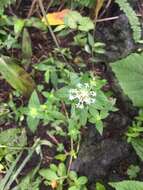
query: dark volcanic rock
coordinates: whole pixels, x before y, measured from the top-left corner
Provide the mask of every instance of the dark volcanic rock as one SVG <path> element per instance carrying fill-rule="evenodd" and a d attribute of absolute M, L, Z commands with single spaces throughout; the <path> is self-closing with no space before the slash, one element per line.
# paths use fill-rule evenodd
<path fill-rule="evenodd" d="M 105 43 L 106 45 L 106 54 L 100 58 L 104 62 L 112 62 L 119 59 L 124 57 L 128 55 L 128 54 L 132 52 L 137 48 L 132 38 L 132 33 L 128 21 L 127 17 L 123 14 L 121 14 L 118 19 L 109 23 L 104 23 L 104 25 L 102 26 L 97 27 L 97 30 L 96 35 L 97 39 Z"/>
<path fill-rule="evenodd" d="M 74 169 L 81 174 L 84 175 L 88 176 L 90 182 L 94 182 L 98 179 L 104 179 L 106 176 L 108 179 L 108 173 L 111 172 L 112 168 L 116 165 L 122 160 L 123 160 L 129 156 L 129 150 L 130 148 L 128 144 L 124 142 L 115 140 L 107 139 L 103 140 L 100 141 L 102 142 L 96 142 L 92 144 L 88 142 L 83 144 L 79 153 L 78 159 L 73 163 L 72 169 Z"/>

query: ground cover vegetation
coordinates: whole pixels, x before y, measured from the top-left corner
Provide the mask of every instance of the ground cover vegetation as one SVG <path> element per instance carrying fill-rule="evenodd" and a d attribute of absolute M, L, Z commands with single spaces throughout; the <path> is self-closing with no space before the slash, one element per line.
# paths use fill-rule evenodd
<path fill-rule="evenodd" d="M 143 190 L 143 119 L 143 48 L 142 44 L 143 6 L 142 1 L 136 0 L 132 1 L 126 0 L 0 0 L 0 190 L 97 190 Z"/>

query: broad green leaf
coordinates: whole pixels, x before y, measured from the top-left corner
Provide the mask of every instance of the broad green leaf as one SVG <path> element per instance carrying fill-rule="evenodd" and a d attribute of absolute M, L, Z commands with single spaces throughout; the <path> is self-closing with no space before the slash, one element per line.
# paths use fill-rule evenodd
<path fill-rule="evenodd" d="M 35 87 L 35 84 L 33 80 L 27 72 L 21 67 L 17 64 L 15 60 L 9 57 L 3 56 L 1 57 L 0 58 L 0 72 L 9 84 L 14 88 L 25 96 L 29 96 L 33 91 Z"/>
<path fill-rule="evenodd" d="M 118 61 L 111 64 L 112 70 L 114 71 L 117 78 L 123 90 L 128 97 L 132 100 L 134 105 L 139 107 L 143 107 L 143 98 L 142 100 L 143 94 L 143 54 L 139 54 L 133 53 L 135 54 L 130 55 L 126 58 Z"/>
<path fill-rule="evenodd" d="M 92 21 L 89 17 L 84 17 L 80 20 L 78 29 L 82 31 L 88 32 L 89 31 L 94 29 L 94 25 Z"/>
<path fill-rule="evenodd" d="M 79 185 L 85 185 L 87 182 L 87 178 L 84 176 L 82 176 L 78 178 L 76 183 Z"/>
<path fill-rule="evenodd" d="M 66 166 L 62 163 L 60 163 L 58 167 L 58 168 L 57 172 L 60 177 L 65 176 L 66 176 Z"/>
<path fill-rule="evenodd" d="M 75 11 L 71 11 L 65 16 L 64 20 L 64 24 L 72 29 L 77 29 L 79 20 L 83 19 L 82 18 L 82 16 L 80 15 L 81 14 Z"/>
<path fill-rule="evenodd" d="M 70 171 L 69 174 L 69 178 L 74 181 L 76 181 L 78 176 L 76 175 L 78 174 L 74 171 Z"/>
<path fill-rule="evenodd" d="M 41 169 L 39 172 L 40 175 L 45 179 L 51 181 L 59 179 L 58 178 L 57 174 L 53 171 L 49 169 Z"/>
<path fill-rule="evenodd" d="M 121 182 L 117 182 L 109 183 L 110 187 L 111 186 L 117 190 L 143 190 L 143 182 L 139 181 L 134 181 L 126 180 Z"/>
<path fill-rule="evenodd" d="M 58 168 L 55 164 L 50 164 L 50 169 L 54 171 L 55 172 L 57 172 Z"/>
<path fill-rule="evenodd" d="M 141 139 L 135 139 L 131 141 L 133 147 L 137 154 L 143 162 L 143 140 Z"/>

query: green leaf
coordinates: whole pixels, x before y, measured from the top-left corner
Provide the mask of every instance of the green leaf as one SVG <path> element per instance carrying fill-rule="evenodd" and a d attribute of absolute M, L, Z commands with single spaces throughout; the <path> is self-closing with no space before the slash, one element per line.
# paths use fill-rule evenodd
<path fill-rule="evenodd" d="M 49 83 L 50 75 L 50 70 L 47 70 L 44 75 L 45 79 L 45 82 L 48 83 Z"/>
<path fill-rule="evenodd" d="M 66 176 L 66 166 L 62 163 L 60 163 L 58 167 L 58 171 L 57 172 L 60 177 L 65 176 Z"/>
<path fill-rule="evenodd" d="M 27 123 L 30 130 L 34 133 L 36 130 L 40 120 L 38 117 L 38 110 L 40 106 L 40 103 L 38 95 L 36 91 L 34 91 L 31 96 L 29 102 L 28 106 L 29 110 L 27 119 Z"/>
<path fill-rule="evenodd" d="M 74 171 L 70 171 L 69 176 L 70 179 L 74 181 L 78 180 L 77 179 L 77 173 Z"/>
<path fill-rule="evenodd" d="M 58 78 L 57 74 L 55 70 L 54 70 L 50 72 L 50 76 L 52 85 L 56 88 L 57 88 L 58 82 Z"/>
<path fill-rule="evenodd" d="M 123 59 L 111 64 L 112 70 L 114 71 L 117 78 L 123 90 L 128 97 L 132 100 L 134 105 L 136 106 L 143 107 L 143 98 L 142 100 L 143 94 L 143 58 L 143 54 L 138 54 L 134 53 L 134 54 L 128 56 L 127 58 Z"/>
<path fill-rule="evenodd" d="M 30 63 L 32 55 L 32 48 L 31 39 L 27 29 L 26 28 L 23 30 L 22 43 L 22 58 L 24 59 L 24 63 L 28 65 Z"/>
<path fill-rule="evenodd" d="M 96 190 L 106 190 L 104 186 L 105 185 L 100 184 L 102 183 L 97 182 L 96 185 Z"/>
<path fill-rule="evenodd" d="M 83 176 L 78 178 L 76 183 L 79 185 L 85 185 L 87 182 L 87 177 Z"/>
<path fill-rule="evenodd" d="M 131 143 L 133 147 L 136 152 L 136 153 L 140 158 L 143 162 L 143 140 L 141 139 L 133 139 L 131 142 Z"/>
<path fill-rule="evenodd" d="M 16 35 L 19 35 L 21 32 L 24 26 L 25 22 L 25 20 L 21 19 L 16 19 L 14 23 L 14 31 Z"/>
<path fill-rule="evenodd" d="M 85 126 L 87 122 L 88 116 L 88 111 L 85 107 L 81 112 L 80 110 L 79 116 L 80 124 L 83 126 Z"/>
<path fill-rule="evenodd" d="M 33 92 L 30 98 L 28 106 L 30 107 L 34 107 L 37 106 L 35 107 L 40 106 L 40 103 L 38 95 L 36 91 L 37 90 L 33 91 Z"/>
<path fill-rule="evenodd" d="M 143 182 L 138 181 L 134 181 L 126 180 L 121 182 L 117 182 L 109 183 L 110 187 L 111 186 L 117 190 L 143 190 Z"/>
<path fill-rule="evenodd" d="M 29 28 L 33 27 L 39 29 L 43 31 L 47 31 L 47 29 L 46 25 L 42 22 L 40 18 L 35 17 L 31 17 L 25 20 L 25 26 L 27 27 L 31 27 Z"/>
<path fill-rule="evenodd" d="M 31 171 L 24 177 L 22 179 L 20 182 L 21 183 L 17 185 L 19 186 L 17 186 L 12 190 L 29 190 L 29 183 L 30 185 L 30 190 L 39 190 L 39 186 L 41 182 L 41 181 L 40 177 L 35 178 L 35 173 L 36 175 L 38 168 L 39 170 L 39 165 Z"/>
<path fill-rule="evenodd" d="M 67 157 L 67 155 L 65 154 L 59 154 L 55 156 L 55 159 L 62 161 L 65 161 Z"/>
<path fill-rule="evenodd" d="M 49 169 L 41 169 L 39 172 L 40 175 L 45 179 L 51 181 L 59 179 L 58 178 L 57 174 L 53 171 Z"/>
<path fill-rule="evenodd" d="M 1 0 L 0 3 L 0 15 L 2 15 L 4 11 L 4 9 L 10 5 L 10 4 L 15 3 L 15 0 Z"/>
<path fill-rule="evenodd" d="M 50 164 L 50 169 L 54 171 L 55 172 L 57 172 L 58 168 L 55 164 Z"/>
<path fill-rule="evenodd" d="M 27 139 L 25 130 L 22 130 L 18 128 L 13 128 L 5 130 L 0 133 L 0 160 L 4 158 L 10 162 L 13 162 L 14 157 L 12 156 L 15 155 L 20 151 L 24 148 L 23 147 L 27 144 Z M 15 147 L 20 147 L 17 149 L 13 148 Z"/>
<path fill-rule="evenodd" d="M 81 189 L 76 186 L 71 186 L 73 187 L 68 188 L 68 190 L 79 190 Z"/>
<path fill-rule="evenodd" d="M 130 166 L 127 171 L 127 173 L 130 179 L 135 179 L 140 171 L 140 167 L 136 165 L 130 165 Z"/>
<path fill-rule="evenodd" d="M 96 128 L 97 130 L 100 134 L 101 136 L 103 133 L 104 126 L 102 121 L 100 120 L 99 120 L 95 122 Z"/>
<path fill-rule="evenodd" d="M 81 14 L 75 11 L 71 11 L 65 16 L 64 20 L 64 24 L 72 29 L 77 29 L 78 23 L 81 18 L 82 20 L 82 16 L 80 15 Z"/>
<path fill-rule="evenodd" d="M 93 23 L 89 17 L 84 17 L 80 20 L 79 24 L 79 28 L 78 26 L 79 30 L 87 32 L 94 29 L 94 24 Z"/>
<path fill-rule="evenodd" d="M 30 96 L 33 91 L 35 87 L 35 84 L 33 80 L 30 76 L 24 69 L 17 65 L 16 61 L 9 57 L 4 56 L 0 57 L 0 72 L 9 84 L 14 88 L 25 96 Z"/>
<path fill-rule="evenodd" d="M 1 132 L 0 135 L 0 144 L 8 144 L 16 135 L 20 133 L 20 129 L 18 128 L 11 128 L 13 129 L 8 129 Z"/>

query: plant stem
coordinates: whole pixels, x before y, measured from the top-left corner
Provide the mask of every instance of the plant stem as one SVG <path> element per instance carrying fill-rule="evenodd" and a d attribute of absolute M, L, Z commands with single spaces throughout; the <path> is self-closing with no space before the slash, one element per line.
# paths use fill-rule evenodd
<path fill-rule="evenodd" d="M 51 27 L 47 18 L 46 14 L 43 4 L 44 3 L 40 0 L 38 0 L 39 4 L 39 6 L 44 17 L 46 22 L 51 35 L 54 41 L 57 48 L 60 49 L 60 46 L 56 37 Z M 64 55 L 61 53 L 62 56 L 65 62 L 68 64 L 66 59 Z"/>
<path fill-rule="evenodd" d="M 71 153 L 69 162 L 68 171 L 69 174 L 71 167 L 73 159 L 73 153 L 74 149 L 73 144 L 73 140 L 71 138 Z"/>

